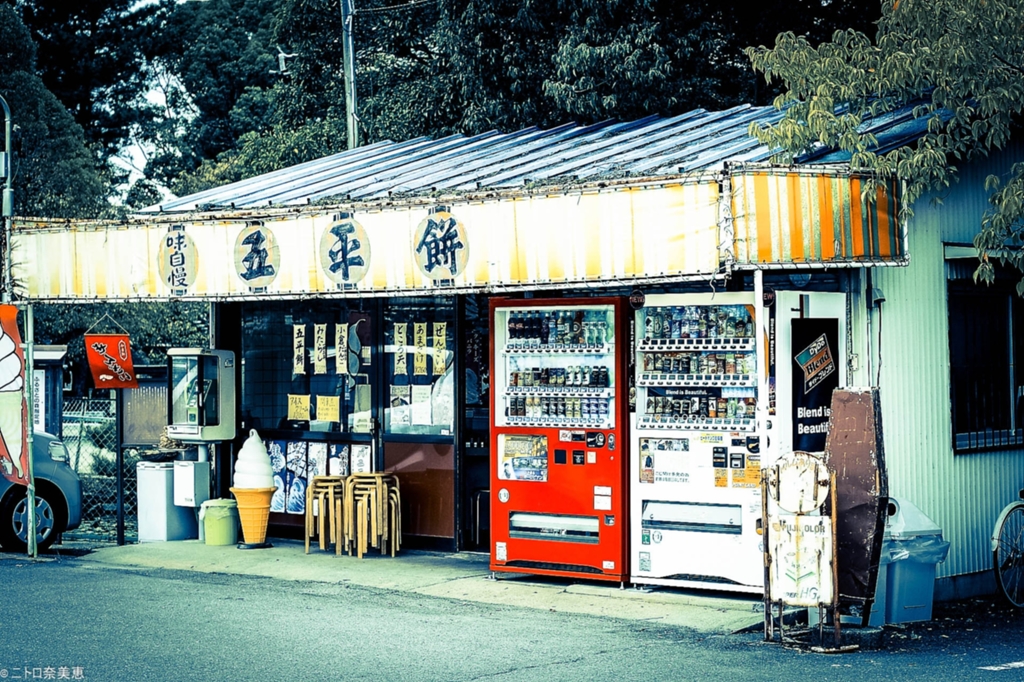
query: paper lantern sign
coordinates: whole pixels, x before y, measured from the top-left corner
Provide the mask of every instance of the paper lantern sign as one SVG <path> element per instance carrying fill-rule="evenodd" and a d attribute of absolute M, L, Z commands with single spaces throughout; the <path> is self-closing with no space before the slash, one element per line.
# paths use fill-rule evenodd
<path fill-rule="evenodd" d="M 280 253 L 278 244 L 273 232 L 259 221 L 247 224 L 237 235 L 234 250 L 234 265 L 236 273 L 251 291 L 262 291 L 273 282 L 280 270 Z"/>

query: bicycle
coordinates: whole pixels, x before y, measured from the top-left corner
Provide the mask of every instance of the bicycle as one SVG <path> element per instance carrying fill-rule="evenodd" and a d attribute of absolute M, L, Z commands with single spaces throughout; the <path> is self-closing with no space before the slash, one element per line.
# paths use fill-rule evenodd
<path fill-rule="evenodd" d="M 993 555 L 993 565 L 997 584 L 1007 601 L 1017 608 L 1024 608 L 1024 489 L 1019 492 L 1020 500 L 1009 503 L 1002 511 L 996 521 L 991 540 Z"/>

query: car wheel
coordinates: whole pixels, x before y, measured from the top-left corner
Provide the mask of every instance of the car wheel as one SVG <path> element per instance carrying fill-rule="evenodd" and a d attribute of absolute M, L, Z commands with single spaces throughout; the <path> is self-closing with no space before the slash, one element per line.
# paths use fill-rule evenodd
<path fill-rule="evenodd" d="M 27 495 L 23 493 L 8 496 L 0 508 L 0 544 L 7 550 L 13 552 L 27 552 L 27 545 L 29 521 Z M 45 486 L 38 486 L 35 497 L 37 550 L 42 551 L 50 547 L 66 526 L 66 516 L 56 499 L 52 490 Z"/>

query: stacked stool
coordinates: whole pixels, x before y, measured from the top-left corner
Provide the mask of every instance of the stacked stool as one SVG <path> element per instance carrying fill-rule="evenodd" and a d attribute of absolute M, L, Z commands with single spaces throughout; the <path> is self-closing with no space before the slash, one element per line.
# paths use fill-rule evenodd
<path fill-rule="evenodd" d="M 314 476 L 306 489 L 305 524 L 305 551 L 308 555 L 310 548 L 310 539 L 318 534 L 320 550 L 328 549 L 330 543 L 334 541 L 336 554 L 341 554 L 346 476 Z"/>
<path fill-rule="evenodd" d="M 345 481 L 343 508 L 340 512 L 344 529 L 342 543 L 346 552 L 361 557 L 371 548 L 379 547 L 382 554 L 387 554 L 389 549 L 393 557 L 401 545 L 401 505 L 399 479 L 394 474 L 382 473 L 359 473 L 350 475 Z"/>

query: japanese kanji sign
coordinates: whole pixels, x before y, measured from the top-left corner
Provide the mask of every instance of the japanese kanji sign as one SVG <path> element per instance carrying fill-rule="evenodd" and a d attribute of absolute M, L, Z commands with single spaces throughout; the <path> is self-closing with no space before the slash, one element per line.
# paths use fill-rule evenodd
<path fill-rule="evenodd" d="M 293 375 L 302 375 L 306 373 L 305 369 L 306 349 L 306 327 L 302 324 L 293 324 L 293 350 L 292 371 Z"/>
<path fill-rule="evenodd" d="M 418 224 L 414 240 L 414 257 L 421 272 L 432 280 L 453 279 L 464 272 L 469 258 L 469 246 L 466 229 L 452 214 L 445 211 L 439 211 L 431 214 Z"/>
<path fill-rule="evenodd" d="M 265 288 L 275 279 L 280 269 L 280 254 L 277 242 L 272 231 L 261 222 L 252 222 L 240 231 L 235 241 L 234 254 L 234 264 L 236 273 L 251 291 Z"/>
<path fill-rule="evenodd" d="M 96 389 L 139 388 L 135 374 L 131 354 L 130 340 L 128 334 L 85 334 L 86 354 Z"/>
<path fill-rule="evenodd" d="M 159 268 L 161 279 L 171 290 L 172 294 L 179 295 L 185 294 L 195 281 L 198 270 L 198 259 L 197 250 L 192 239 L 185 230 L 185 226 L 177 223 L 169 228 L 161 243 L 159 257 Z"/>
<path fill-rule="evenodd" d="M 360 223 L 354 220 L 346 212 L 336 215 L 334 221 L 324 229 L 320 243 L 320 261 L 326 276 L 332 281 L 341 286 L 355 284 L 361 280 L 370 268 L 370 243 L 366 231 Z"/>
<path fill-rule="evenodd" d="M 0 306 L 0 468 L 5 478 L 15 483 L 29 485 L 28 454 L 24 447 L 27 435 L 27 407 L 24 400 L 24 385 L 25 381 L 24 360 L 20 335 L 17 325 L 17 307 L 8 305 Z"/>

